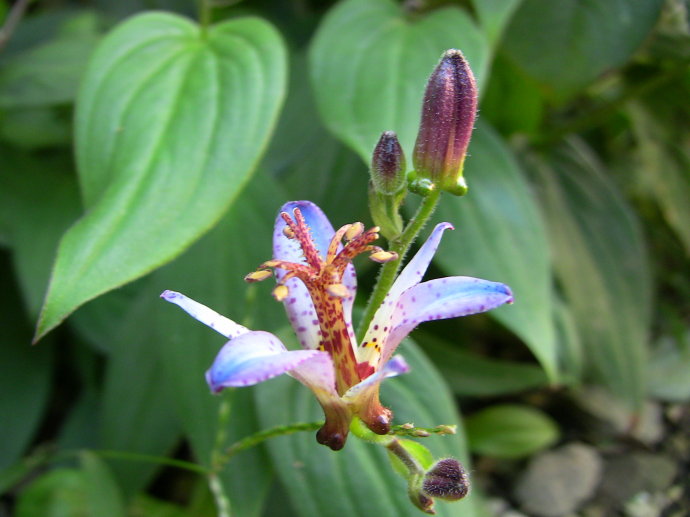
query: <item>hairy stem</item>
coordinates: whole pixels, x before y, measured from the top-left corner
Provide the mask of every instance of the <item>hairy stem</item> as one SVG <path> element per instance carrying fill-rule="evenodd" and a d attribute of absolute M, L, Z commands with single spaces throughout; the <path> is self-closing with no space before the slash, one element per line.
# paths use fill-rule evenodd
<path fill-rule="evenodd" d="M 421 230 L 428 221 L 437 206 L 440 195 L 440 189 L 432 189 L 424 198 L 417 211 L 401 234 L 390 242 L 390 251 L 397 253 L 398 258 L 384 264 L 381 269 L 375 286 L 370 297 L 358 329 L 358 341 L 362 340 L 374 316 L 394 282 L 403 260 L 409 249 Z"/>

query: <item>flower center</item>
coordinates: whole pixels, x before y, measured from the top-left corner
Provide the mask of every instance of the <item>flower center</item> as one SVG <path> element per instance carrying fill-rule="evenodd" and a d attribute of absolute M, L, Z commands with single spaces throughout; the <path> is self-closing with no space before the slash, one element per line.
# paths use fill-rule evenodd
<path fill-rule="evenodd" d="M 246 276 L 246 281 L 260 281 L 271 275 L 267 268 L 277 268 L 288 272 L 280 280 L 273 292 L 275 298 L 279 301 L 285 300 L 289 293 L 286 281 L 292 278 L 298 278 L 303 282 L 310 294 L 314 305 L 319 323 L 321 339 L 318 348 L 331 354 L 335 366 L 336 388 L 340 396 L 361 380 L 357 367 L 353 338 L 346 322 L 343 307 L 343 300 L 354 295 L 342 282 L 346 267 L 355 257 L 365 252 L 371 252 L 370 259 L 379 262 L 385 262 L 397 258 L 396 254 L 385 251 L 370 243 L 379 238 L 378 226 L 365 231 L 362 223 L 347 224 L 336 231 L 328 246 L 323 258 L 313 241 L 310 231 L 299 208 L 294 208 L 294 220 L 286 211 L 279 214 L 286 223 L 283 234 L 290 239 L 296 239 L 300 246 L 306 263 L 295 263 L 282 260 L 270 260 L 263 263 L 258 270 Z"/>

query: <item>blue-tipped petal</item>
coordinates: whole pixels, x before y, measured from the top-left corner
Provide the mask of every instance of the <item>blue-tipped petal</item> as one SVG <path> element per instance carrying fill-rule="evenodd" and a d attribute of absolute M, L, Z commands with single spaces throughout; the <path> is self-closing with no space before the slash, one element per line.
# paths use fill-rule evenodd
<path fill-rule="evenodd" d="M 228 342 L 219 352 L 211 367 L 206 373 L 206 381 L 213 392 L 218 392 L 227 387 L 237 387 L 253 385 L 292 370 L 311 358 L 325 353 L 313 350 L 288 351 L 279 339 L 271 333 L 260 331 L 250 331 Z"/>
<path fill-rule="evenodd" d="M 232 339 L 248 332 L 250 330 L 223 316 L 202 304 L 195 301 L 178 292 L 166 290 L 159 296 L 163 299 L 180 307 L 192 317 L 226 337 Z"/>
<path fill-rule="evenodd" d="M 382 362 L 391 356 L 404 337 L 422 322 L 459 317 L 484 312 L 513 301 L 513 296 L 509 287 L 505 284 L 469 277 L 456 276 L 436 279 L 418 284 L 405 291 L 398 301 L 392 322 L 392 330 L 382 350 Z"/>

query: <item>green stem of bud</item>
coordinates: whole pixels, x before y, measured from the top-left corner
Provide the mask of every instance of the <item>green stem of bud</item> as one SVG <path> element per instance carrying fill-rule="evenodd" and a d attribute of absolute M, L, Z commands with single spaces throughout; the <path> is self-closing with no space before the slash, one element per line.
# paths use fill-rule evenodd
<path fill-rule="evenodd" d="M 440 195 L 440 189 L 433 188 L 425 196 L 417 211 L 401 234 L 397 237 L 390 241 L 388 249 L 398 254 L 398 258 L 383 265 L 381 269 L 375 286 L 371 294 L 357 333 L 359 342 L 361 342 L 374 316 L 394 282 L 403 260 L 409 249 L 421 230 L 431 217 L 438 203 Z"/>

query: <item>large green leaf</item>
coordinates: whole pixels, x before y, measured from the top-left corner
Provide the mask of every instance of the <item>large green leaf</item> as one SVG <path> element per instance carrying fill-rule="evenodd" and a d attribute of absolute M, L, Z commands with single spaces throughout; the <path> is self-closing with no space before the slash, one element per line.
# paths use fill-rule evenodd
<path fill-rule="evenodd" d="M 549 155 L 533 160 L 534 167 L 539 173 L 554 258 L 554 267 L 589 359 L 599 377 L 613 392 L 632 406 L 639 405 L 643 399 L 646 383 L 647 349 L 651 304 L 651 281 L 646 249 L 638 223 L 632 210 L 609 180 L 589 149 L 580 141 L 572 140 Z"/>
<path fill-rule="evenodd" d="M 465 12 L 455 7 L 443 8 L 417 18 L 405 13 L 404 8 L 391 0 L 347 0 L 337 5 L 324 19 L 312 44 L 310 56 L 311 76 L 320 112 L 328 129 L 354 149 L 367 163 L 380 134 L 386 130 L 396 131 L 404 150 L 411 153 L 420 119 L 422 97 L 427 79 L 444 51 L 450 48 L 460 48 L 471 64 L 479 85 L 483 83 L 488 68 L 488 45 L 479 29 Z"/>
<path fill-rule="evenodd" d="M 159 456 L 164 456 L 170 452 L 181 434 L 180 426 L 175 415 L 173 398 L 170 388 L 164 381 L 158 354 L 148 344 L 161 337 L 150 324 L 149 301 L 140 299 L 130 306 L 129 315 L 124 315 L 124 322 L 115 332 L 111 343 L 101 404 L 100 427 L 100 448 Z M 128 493 L 132 494 L 142 489 L 155 471 L 155 465 L 124 461 L 116 461 L 111 464 L 120 486 Z M 111 318 L 117 319 L 118 313 L 111 313 Z M 152 298 L 150 289 L 145 289 L 146 294 Z"/>
<path fill-rule="evenodd" d="M 30 346 L 31 329 L 22 312 L 18 293 L 9 276 L 6 258 L 0 259 L 0 290 L 3 294 L 0 304 L 0 327 L 4 330 L 0 335 L 0 391 L 4 394 L 0 399 L 0 413 L 2 436 L 0 443 L 0 469 L 4 469 L 19 459 L 31 441 L 39 425 L 50 396 L 51 370 L 53 353 L 50 344 L 40 348 Z"/>
<path fill-rule="evenodd" d="M 509 150 L 488 125 L 479 124 L 471 143 L 466 169 L 470 192 L 462 198 L 447 196 L 441 201 L 437 218 L 448 221 L 456 226 L 456 230 L 447 235 L 436 256 L 438 263 L 447 274 L 474 276 L 507 283 L 514 292 L 515 304 L 492 311 L 491 315 L 497 318 L 523 339 L 540 362 L 552 380 L 557 378 L 556 336 L 553 323 L 551 272 L 546 231 L 532 191 Z"/>
<path fill-rule="evenodd" d="M 657 19 L 663 0 L 640 0 L 632 1 L 590 0 L 586 2 L 578 0 L 564 0 L 556 2 L 549 0 L 524 0 L 513 17 L 503 40 L 503 49 L 523 68 L 531 75 L 559 95 L 565 95 L 585 86 L 603 72 L 623 64 L 646 37 Z"/>
<path fill-rule="evenodd" d="M 335 452 L 317 443 L 313 434 L 299 433 L 270 440 L 268 446 L 276 471 L 289 497 L 296 514 L 302 517 L 318 517 L 326 515 L 345 515 L 360 517 L 375 515 L 379 517 L 418 516 L 420 512 L 407 499 L 405 481 L 394 472 L 383 448 L 362 442 L 355 437 L 350 437 L 343 451 Z M 382 402 L 394 410 L 396 423 L 412 422 L 421 426 L 460 423 L 454 404 L 445 385 L 432 365 L 409 340 L 400 348 L 413 370 L 407 375 L 387 381 L 382 386 Z M 256 387 L 260 419 L 264 427 L 322 419 L 323 415 L 312 393 L 293 379 L 282 377 Z M 464 436 L 461 430 L 458 435 L 426 438 L 423 442 L 438 457 L 454 456 L 466 461 L 467 454 Z M 452 503 L 437 502 L 436 509 L 439 516 L 457 516 L 470 517 L 476 514 L 471 495 L 468 500 Z"/>
<path fill-rule="evenodd" d="M 76 126 L 78 172 L 87 212 L 62 238 L 37 332 L 38 338 L 57 325 L 79 305 L 109 290 L 142 275 L 173 258 L 219 219 L 251 174 L 273 126 L 284 94 L 286 61 L 284 47 L 276 31 L 264 21 L 252 18 L 231 20 L 203 30 L 187 19 L 168 14 L 152 13 L 130 18 L 105 38 L 93 54 L 78 100 Z"/>

